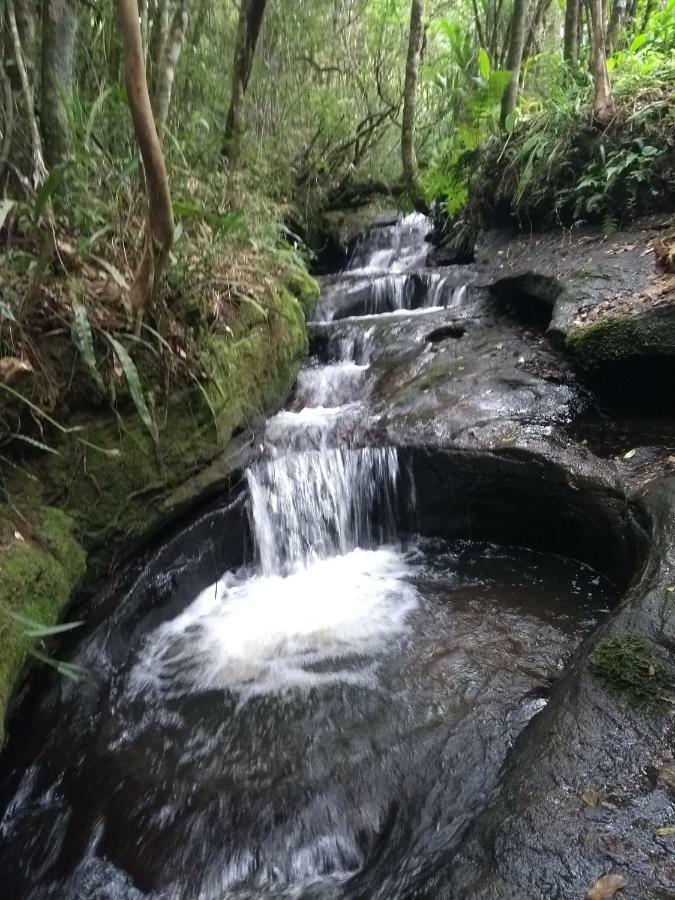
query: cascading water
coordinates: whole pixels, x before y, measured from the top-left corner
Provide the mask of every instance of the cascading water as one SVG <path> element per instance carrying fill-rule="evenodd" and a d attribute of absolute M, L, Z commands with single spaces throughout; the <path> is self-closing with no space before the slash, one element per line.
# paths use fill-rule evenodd
<path fill-rule="evenodd" d="M 367 448 L 358 450 L 323 449 L 295 454 L 277 455 L 247 470 L 247 478 L 251 501 L 251 517 L 256 546 L 263 574 L 286 573 L 321 559 L 345 554 L 360 546 L 371 546 L 374 541 L 373 512 L 376 506 L 390 508 L 398 477 L 398 465 L 396 449 Z M 393 525 L 390 515 L 388 537 L 392 537 Z"/>
<path fill-rule="evenodd" d="M 431 229 L 431 225 L 428 219 L 418 214 L 412 214 L 392 225 L 375 227 L 371 229 L 358 240 L 348 264 L 348 270 L 364 270 L 375 272 L 389 269 L 395 272 L 402 272 L 424 265 L 429 249 L 426 239 Z"/>
<path fill-rule="evenodd" d="M 0 863 L 6 895 L 14 900 L 373 900 L 425 897 L 425 871 L 449 853 L 495 784 L 507 752 L 521 729 L 544 704 L 541 692 L 612 598 L 612 588 L 596 573 L 577 563 L 521 550 L 396 534 L 409 483 L 395 447 L 372 445 L 372 389 L 379 363 L 396 341 L 398 324 L 385 291 L 370 320 L 332 321 L 335 298 L 325 296 L 319 313 L 327 362 L 311 361 L 301 374 L 289 408 L 267 422 L 262 456 L 246 473 L 249 519 L 256 561 L 242 566 L 220 563 L 212 542 L 228 543 L 227 516 L 198 531 L 192 557 L 177 551 L 160 564 L 150 586 L 142 578 L 112 606 L 113 612 L 82 638 L 73 657 L 96 675 L 82 685 L 56 685 L 48 702 L 16 739 L 21 762 L 0 784 Z M 415 286 L 396 308 L 403 317 L 405 304 L 462 308 L 467 290 L 446 272 L 420 275 L 429 223 L 413 216 L 396 225 L 373 230 L 355 247 L 349 275 L 368 270 L 372 297 L 379 279 L 396 295 L 401 283 Z M 213 555 L 217 571 L 198 579 L 190 569 L 205 567 Z"/>

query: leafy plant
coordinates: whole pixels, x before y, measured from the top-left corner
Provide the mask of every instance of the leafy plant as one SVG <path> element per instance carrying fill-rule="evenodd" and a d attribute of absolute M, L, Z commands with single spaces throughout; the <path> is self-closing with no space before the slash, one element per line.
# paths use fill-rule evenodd
<path fill-rule="evenodd" d="M 48 626 L 29 617 L 21 614 L 9 608 L 3 604 L 0 604 L 0 614 L 8 619 L 21 628 L 24 635 L 29 641 L 42 640 L 69 632 L 82 626 L 84 622 L 78 621 Z M 58 660 L 35 647 L 31 646 L 28 651 L 31 656 L 55 669 L 61 675 L 75 681 L 79 680 L 87 674 L 84 668 L 75 664 Z"/>

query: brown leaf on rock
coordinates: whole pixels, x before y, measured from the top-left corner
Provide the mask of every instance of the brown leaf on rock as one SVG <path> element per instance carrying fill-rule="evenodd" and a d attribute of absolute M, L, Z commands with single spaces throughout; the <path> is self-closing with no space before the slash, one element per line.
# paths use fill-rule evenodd
<path fill-rule="evenodd" d="M 11 385 L 15 383 L 25 376 L 33 372 L 33 367 L 28 361 L 22 360 L 16 357 L 4 357 L 0 359 L 0 383 L 7 385 Z"/>
<path fill-rule="evenodd" d="M 614 874 L 607 874 L 598 879 L 588 891 L 586 895 L 586 900 L 605 900 L 613 897 L 626 886 L 626 880 L 623 876 Z"/>
<path fill-rule="evenodd" d="M 598 792 L 592 788 L 587 788 L 582 794 L 582 799 L 585 805 L 592 807 L 596 807 L 600 802 L 600 796 Z"/>

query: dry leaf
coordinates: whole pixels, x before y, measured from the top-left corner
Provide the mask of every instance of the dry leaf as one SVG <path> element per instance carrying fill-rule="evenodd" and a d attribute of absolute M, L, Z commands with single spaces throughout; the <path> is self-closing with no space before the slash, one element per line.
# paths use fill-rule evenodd
<path fill-rule="evenodd" d="M 626 879 L 622 876 L 614 874 L 607 874 L 598 879 L 586 894 L 586 900 L 605 900 L 612 897 L 626 886 Z"/>
<path fill-rule="evenodd" d="M 633 449 L 629 451 L 624 455 L 624 459 L 628 460 L 633 458 L 636 454 L 637 450 Z"/>
<path fill-rule="evenodd" d="M 675 826 L 666 826 L 660 828 L 656 830 L 655 834 L 660 837 L 675 836 Z"/>
<path fill-rule="evenodd" d="M 0 382 L 7 385 L 11 385 L 17 381 L 22 377 L 33 372 L 33 369 L 30 363 L 15 357 L 4 357 L 0 359 Z"/>
<path fill-rule="evenodd" d="M 600 802 L 600 796 L 598 792 L 591 788 L 587 788 L 582 794 L 582 799 L 585 804 L 590 807 L 596 807 Z"/>

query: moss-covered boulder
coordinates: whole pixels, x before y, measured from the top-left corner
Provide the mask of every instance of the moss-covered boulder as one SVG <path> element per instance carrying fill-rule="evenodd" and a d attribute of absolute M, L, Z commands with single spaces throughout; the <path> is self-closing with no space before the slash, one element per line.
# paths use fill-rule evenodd
<path fill-rule="evenodd" d="M 567 347 L 582 365 L 590 369 L 597 369 L 608 363 L 645 358 L 675 358 L 675 305 L 654 307 L 644 312 L 620 317 L 610 317 L 592 321 L 571 330 L 567 336 Z"/>
<path fill-rule="evenodd" d="M 289 271 L 284 280 L 285 287 L 294 295 L 300 304 L 305 315 L 305 318 L 308 322 L 312 317 L 316 308 L 320 293 L 320 288 L 318 282 L 305 270 L 297 266 L 293 266 Z"/>
<path fill-rule="evenodd" d="M 21 623 L 11 617 L 13 612 L 51 626 L 58 620 L 75 586 L 85 572 L 86 554 L 74 535 L 74 524 L 71 518 L 59 509 L 44 507 L 23 511 L 20 518 L 8 506 L 0 506 L 0 743 L 3 737 L 5 714 L 11 693 L 31 643 Z"/>

